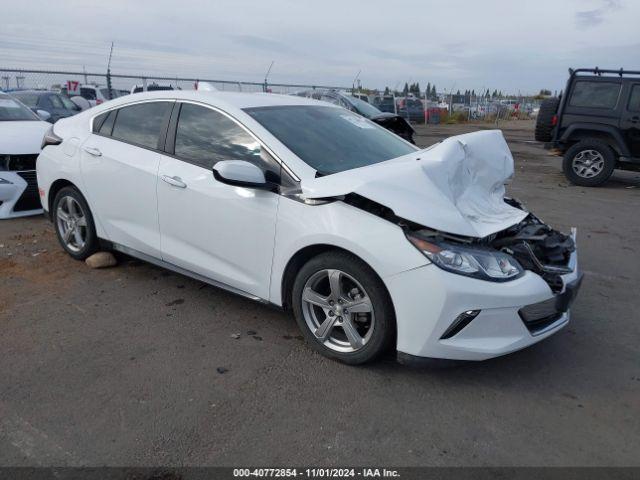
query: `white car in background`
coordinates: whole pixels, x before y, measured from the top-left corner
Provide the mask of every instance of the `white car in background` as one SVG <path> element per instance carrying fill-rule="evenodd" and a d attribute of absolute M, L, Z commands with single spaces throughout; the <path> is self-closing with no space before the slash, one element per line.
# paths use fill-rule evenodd
<path fill-rule="evenodd" d="M 26 106 L 9 95 L 0 92 L 0 219 L 39 214 L 43 213 L 39 197 L 36 179 L 36 160 L 41 148 L 44 135 L 52 125 L 42 120 Z"/>
<path fill-rule="evenodd" d="M 291 309 L 309 343 L 324 355 L 353 365 L 369 361 L 393 344 L 403 362 L 429 357 L 443 359 L 480 360 L 522 349 L 556 332 L 569 322 L 569 309 L 581 282 L 573 233 L 567 236 L 547 226 L 513 199 L 506 199 L 504 185 L 514 173 L 513 160 L 500 131 L 483 131 L 451 138 L 423 151 L 367 119 L 335 105 L 295 96 L 166 90 L 124 97 L 56 123 L 46 136 L 37 167 L 43 205 L 52 220 L 61 245 L 74 258 L 83 259 L 105 246 L 256 300 Z"/>

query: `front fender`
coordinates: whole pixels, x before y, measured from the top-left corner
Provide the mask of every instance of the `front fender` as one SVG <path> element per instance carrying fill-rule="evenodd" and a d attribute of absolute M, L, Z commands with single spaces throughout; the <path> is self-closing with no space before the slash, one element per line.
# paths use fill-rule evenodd
<path fill-rule="evenodd" d="M 286 267 L 295 254 L 306 247 L 317 245 L 330 245 L 351 252 L 369 265 L 384 282 L 386 277 L 430 263 L 425 256 L 409 243 L 402 229 L 397 225 L 367 212 L 339 201 L 313 206 L 283 196 L 279 205 L 274 252 L 271 275 L 269 301 L 282 306 L 282 282 Z"/>

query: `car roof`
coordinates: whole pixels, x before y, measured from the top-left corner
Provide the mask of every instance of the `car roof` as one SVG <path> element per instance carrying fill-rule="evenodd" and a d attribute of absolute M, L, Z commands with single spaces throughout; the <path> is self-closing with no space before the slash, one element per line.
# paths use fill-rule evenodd
<path fill-rule="evenodd" d="M 37 95 L 54 94 L 58 94 L 58 92 L 51 91 L 45 90 L 16 90 L 9 93 L 14 94 L 24 94 Z"/>
<path fill-rule="evenodd" d="M 201 101 L 206 103 L 210 102 L 214 105 L 222 103 L 241 109 L 256 107 L 302 105 L 329 105 L 326 103 L 304 97 L 267 93 L 222 92 L 217 91 L 174 90 L 166 90 L 162 91 L 152 91 L 137 93 L 120 97 L 107 103 L 112 106 L 129 103 L 134 100 L 139 101 L 147 99 L 171 99 Z"/>

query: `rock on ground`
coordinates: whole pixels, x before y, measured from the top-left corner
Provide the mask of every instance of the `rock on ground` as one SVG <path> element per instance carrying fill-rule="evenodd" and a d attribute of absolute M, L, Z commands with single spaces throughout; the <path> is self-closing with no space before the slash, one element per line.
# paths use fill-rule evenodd
<path fill-rule="evenodd" d="M 105 268 L 115 266 L 117 262 L 113 254 L 109 252 L 97 252 L 86 259 L 85 262 L 89 267 L 94 268 Z"/>

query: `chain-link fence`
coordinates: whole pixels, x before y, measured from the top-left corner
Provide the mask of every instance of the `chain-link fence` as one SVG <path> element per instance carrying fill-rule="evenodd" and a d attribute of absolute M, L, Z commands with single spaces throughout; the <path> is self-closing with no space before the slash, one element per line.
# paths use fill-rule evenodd
<path fill-rule="evenodd" d="M 144 91 L 176 89 L 185 90 L 203 89 L 205 83 L 220 91 L 249 92 L 266 92 L 288 94 L 311 89 L 332 89 L 353 95 L 383 111 L 396 113 L 415 123 L 458 123 L 468 121 L 483 121 L 499 123 L 506 120 L 532 118 L 537 112 L 539 101 L 531 97 L 492 98 L 483 96 L 445 95 L 398 95 L 356 90 L 347 87 L 320 85 L 237 81 L 201 78 L 192 78 L 161 76 L 127 75 L 104 73 L 14 69 L 0 68 L 0 91 L 10 91 L 32 89 L 57 91 L 70 97 L 78 95 L 98 103 L 130 93 Z"/>
<path fill-rule="evenodd" d="M 29 89 L 52 90 L 64 93 L 68 95 L 79 94 L 81 86 L 89 86 L 103 90 L 104 99 L 114 98 L 134 91 L 170 89 L 194 90 L 206 83 L 221 91 L 248 92 L 266 92 L 288 94 L 307 89 L 325 88 L 343 90 L 349 90 L 344 87 L 321 85 L 287 84 L 278 83 L 235 81 L 193 77 L 192 78 L 160 76 L 126 75 L 106 73 L 36 70 L 10 69 L 0 68 L 0 90 L 9 91 Z"/>

